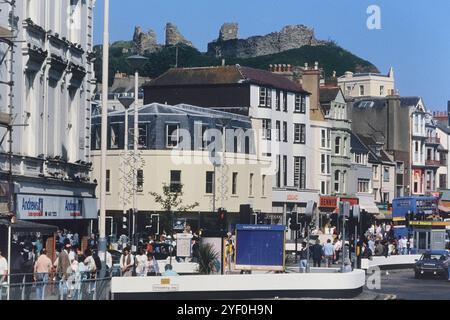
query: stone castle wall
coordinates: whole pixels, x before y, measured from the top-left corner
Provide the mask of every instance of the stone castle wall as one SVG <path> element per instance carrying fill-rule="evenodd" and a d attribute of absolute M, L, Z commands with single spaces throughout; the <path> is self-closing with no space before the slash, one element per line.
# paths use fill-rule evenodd
<path fill-rule="evenodd" d="M 306 45 L 310 45 L 315 46 L 325 44 L 326 41 L 317 40 L 314 33 L 314 30 L 303 25 L 292 25 L 284 27 L 280 32 L 274 32 L 264 36 L 255 36 L 245 39 L 238 39 L 238 25 L 235 23 L 226 23 L 221 28 L 218 39 L 208 44 L 208 54 L 217 57 L 227 57 L 248 58 L 278 53 L 292 49 L 300 48 Z"/>

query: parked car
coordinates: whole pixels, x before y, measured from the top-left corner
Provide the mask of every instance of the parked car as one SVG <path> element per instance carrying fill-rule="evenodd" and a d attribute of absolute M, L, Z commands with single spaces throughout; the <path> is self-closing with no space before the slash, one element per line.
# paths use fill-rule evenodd
<path fill-rule="evenodd" d="M 419 278 L 426 275 L 442 276 L 448 277 L 448 271 L 450 256 L 450 251 L 446 250 L 440 250 L 438 251 L 428 251 L 422 255 L 421 259 L 418 260 L 415 265 L 415 277 Z"/>

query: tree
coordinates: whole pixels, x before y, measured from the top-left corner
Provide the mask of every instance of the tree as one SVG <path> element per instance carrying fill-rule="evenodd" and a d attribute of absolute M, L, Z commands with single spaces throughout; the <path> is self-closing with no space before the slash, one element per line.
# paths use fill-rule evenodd
<path fill-rule="evenodd" d="M 155 202 L 161 206 L 162 210 L 166 212 L 161 218 L 160 222 L 161 224 L 162 230 L 166 230 L 167 232 L 172 233 L 173 229 L 174 213 L 185 213 L 199 206 L 199 202 L 189 205 L 184 205 L 182 197 L 184 196 L 183 190 L 183 185 L 179 185 L 177 188 L 173 188 L 173 187 L 164 183 L 163 186 L 163 193 L 161 194 L 155 192 L 151 192 L 150 195 L 154 197 Z"/>

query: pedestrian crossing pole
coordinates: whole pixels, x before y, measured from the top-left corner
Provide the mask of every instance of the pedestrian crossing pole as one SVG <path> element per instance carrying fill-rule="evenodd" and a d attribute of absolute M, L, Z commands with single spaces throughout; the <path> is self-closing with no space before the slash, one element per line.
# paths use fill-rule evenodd
<path fill-rule="evenodd" d="M 342 215 L 343 221 L 342 233 L 343 243 L 343 248 L 342 267 L 342 272 L 346 271 L 345 270 L 345 262 L 347 254 L 346 247 L 346 240 L 345 227 L 345 223 L 346 217 L 349 217 L 350 215 L 350 203 L 346 202 L 340 204 L 340 211 Z"/>

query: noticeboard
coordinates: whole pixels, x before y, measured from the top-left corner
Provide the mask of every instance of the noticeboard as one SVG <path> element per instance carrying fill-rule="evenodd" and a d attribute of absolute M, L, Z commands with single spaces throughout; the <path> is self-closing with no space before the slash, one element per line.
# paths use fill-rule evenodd
<path fill-rule="evenodd" d="M 280 271 L 284 271 L 285 267 L 285 226 L 263 225 L 237 225 L 236 230 L 236 258 L 235 270 L 257 270 Z"/>
<path fill-rule="evenodd" d="M 193 238 L 192 234 L 189 234 L 181 233 L 176 235 L 176 239 L 177 257 L 191 257 L 192 249 L 192 238 Z"/>

